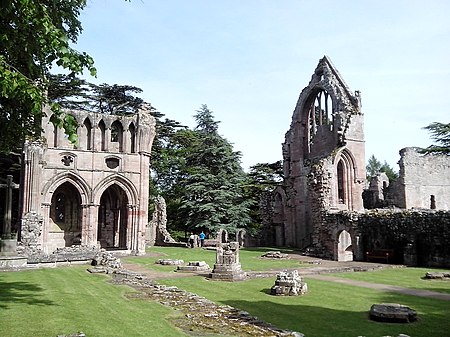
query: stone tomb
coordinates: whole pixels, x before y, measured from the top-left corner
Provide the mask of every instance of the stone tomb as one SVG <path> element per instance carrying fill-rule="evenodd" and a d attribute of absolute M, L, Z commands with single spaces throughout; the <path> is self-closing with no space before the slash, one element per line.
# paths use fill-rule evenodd
<path fill-rule="evenodd" d="M 184 261 L 179 259 L 160 259 L 155 262 L 156 264 L 167 265 L 180 265 L 184 263 Z"/>
<path fill-rule="evenodd" d="M 219 243 L 216 248 L 216 262 L 213 270 L 209 275 L 210 278 L 214 280 L 235 281 L 242 280 L 246 277 L 246 273 L 241 269 L 241 265 L 239 261 L 239 242 L 231 242 L 229 243 Z"/>
<path fill-rule="evenodd" d="M 409 307 L 400 304 L 394 303 L 382 303 L 380 304 L 373 304 L 369 312 L 369 318 L 372 320 L 382 322 L 407 323 L 413 322 L 417 320 L 417 312 Z"/>
<path fill-rule="evenodd" d="M 211 270 L 208 264 L 204 261 L 190 261 L 187 266 L 177 266 L 177 271 L 180 272 L 208 272 Z"/>
<path fill-rule="evenodd" d="M 299 275 L 297 270 L 292 271 L 282 272 L 276 276 L 277 278 L 275 284 L 271 289 L 271 295 L 286 296 L 296 296 L 305 294 L 307 291 L 307 285 L 304 281 L 302 277 Z"/>

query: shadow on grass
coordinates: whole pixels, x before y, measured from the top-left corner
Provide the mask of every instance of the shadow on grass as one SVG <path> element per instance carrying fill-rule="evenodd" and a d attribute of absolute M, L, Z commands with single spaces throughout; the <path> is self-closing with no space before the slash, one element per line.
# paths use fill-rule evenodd
<path fill-rule="evenodd" d="M 419 313 L 419 320 L 412 323 L 382 323 L 369 320 L 368 314 L 370 306 L 364 311 L 327 308 L 319 305 L 317 306 L 293 304 L 286 296 L 286 303 L 278 303 L 270 301 L 261 301 L 229 300 L 222 303 L 248 312 L 252 315 L 279 328 L 297 331 L 309 336 L 320 337 L 337 337 L 360 336 L 376 337 L 388 335 L 398 335 L 402 333 L 411 334 L 415 336 L 449 336 L 449 324 L 442 310 L 439 314 L 432 311 Z M 386 295 L 386 301 L 403 303 L 395 296 Z M 260 291 L 266 293 L 267 289 Z"/>
<path fill-rule="evenodd" d="M 24 304 L 40 306 L 57 305 L 56 303 L 50 300 L 40 299 L 40 294 L 44 289 L 37 285 L 31 283 L 25 282 L 4 282 L 0 277 L 0 309 L 9 309 L 10 304 Z"/>

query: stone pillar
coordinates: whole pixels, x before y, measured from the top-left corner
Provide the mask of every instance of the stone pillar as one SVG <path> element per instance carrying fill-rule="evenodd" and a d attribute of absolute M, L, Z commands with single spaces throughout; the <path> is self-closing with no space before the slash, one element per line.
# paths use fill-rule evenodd
<path fill-rule="evenodd" d="M 42 222 L 41 221 L 42 227 L 42 235 L 40 236 L 40 240 L 37 242 L 38 246 L 42 247 L 43 251 L 48 254 L 53 252 L 47 251 L 49 250 L 46 243 L 48 243 L 49 228 L 50 218 L 50 211 L 51 203 L 43 203 L 42 206 L 42 212 L 41 210 L 42 218 L 41 216 Z"/>

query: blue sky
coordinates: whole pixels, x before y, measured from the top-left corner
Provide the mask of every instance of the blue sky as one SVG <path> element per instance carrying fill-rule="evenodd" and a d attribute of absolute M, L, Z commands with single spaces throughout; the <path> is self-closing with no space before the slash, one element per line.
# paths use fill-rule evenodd
<path fill-rule="evenodd" d="M 449 122 L 450 88 L 450 1 L 379 0 L 375 1 L 349 0 L 163 0 L 90 0 L 81 15 L 83 31 L 75 48 L 93 56 L 98 72 L 97 79 L 85 77 L 93 83 L 130 84 L 144 89 L 141 97 L 167 116 L 192 128 L 195 124 L 193 116 L 202 104 L 207 104 L 220 123 L 219 132 L 242 153 L 242 164 L 245 169 L 254 164 L 282 159 L 281 145 L 290 125 L 293 111 L 301 90 L 307 85 L 320 58 L 328 55 L 352 91 L 360 90 L 365 121 L 366 159 L 372 154 L 397 170 L 398 150 L 408 146 L 426 146 L 432 143 L 428 133 L 421 128 L 432 122 Z"/>

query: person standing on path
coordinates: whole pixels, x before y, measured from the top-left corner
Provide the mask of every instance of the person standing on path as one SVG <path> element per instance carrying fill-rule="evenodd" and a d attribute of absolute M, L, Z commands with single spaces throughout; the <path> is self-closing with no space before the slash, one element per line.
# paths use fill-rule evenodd
<path fill-rule="evenodd" d="M 195 238 L 195 236 L 193 232 L 192 231 L 189 237 L 189 244 L 190 248 L 194 248 Z"/>
<path fill-rule="evenodd" d="M 203 231 L 199 234 L 200 242 L 200 246 L 203 247 L 204 245 L 205 235 Z"/>

